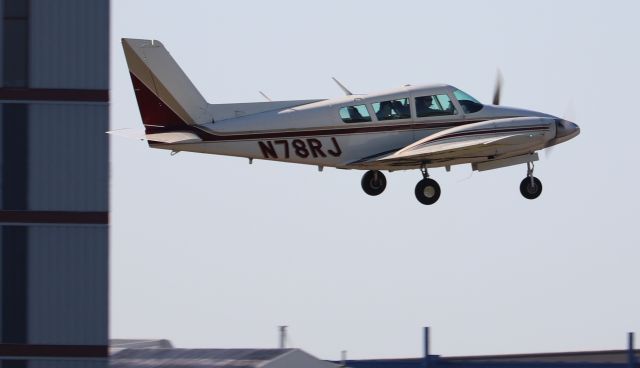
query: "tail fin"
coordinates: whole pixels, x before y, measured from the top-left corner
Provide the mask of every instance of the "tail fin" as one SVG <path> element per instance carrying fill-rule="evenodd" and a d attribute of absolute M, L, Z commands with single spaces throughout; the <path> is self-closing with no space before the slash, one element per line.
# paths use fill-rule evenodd
<path fill-rule="evenodd" d="M 194 125 L 208 122 L 212 120 L 207 108 L 208 104 L 186 75 L 164 47 L 160 41 L 122 38 L 122 43 L 145 130 L 149 133 L 185 128 L 185 125 Z"/>

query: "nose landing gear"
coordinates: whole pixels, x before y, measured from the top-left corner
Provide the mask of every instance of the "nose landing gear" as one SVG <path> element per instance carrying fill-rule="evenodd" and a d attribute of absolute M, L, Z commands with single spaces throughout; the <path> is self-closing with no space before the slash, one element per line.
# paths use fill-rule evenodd
<path fill-rule="evenodd" d="M 540 196 L 542 189 L 542 185 L 541 181 L 537 178 L 533 176 L 534 166 L 533 162 L 527 162 L 527 177 L 523 179 L 520 185 L 520 191 L 523 196 L 527 199 L 533 200 Z"/>

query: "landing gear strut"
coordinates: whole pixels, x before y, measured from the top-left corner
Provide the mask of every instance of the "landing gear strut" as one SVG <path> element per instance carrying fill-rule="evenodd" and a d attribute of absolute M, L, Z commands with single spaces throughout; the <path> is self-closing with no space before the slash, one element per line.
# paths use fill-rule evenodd
<path fill-rule="evenodd" d="M 520 191 L 523 196 L 524 197 L 531 200 L 536 198 L 541 195 L 542 189 L 542 185 L 541 181 L 537 178 L 533 176 L 534 166 L 533 162 L 527 162 L 527 177 L 523 179 L 520 185 Z"/>
<path fill-rule="evenodd" d="M 383 173 L 377 170 L 370 170 L 365 173 L 362 178 L 361 182 L 362 188 L 367 195 L 376 196 L 380 194 L 385 190 L 386 186 L 386 178 Z"/>
<path fill-rule="evenodd" d="M 435 203 L 440 197 L 441 191 L 439 184 L 434 180 L 429 178 L 429 174 L 425 165 L 421 165 L 421 171 L 423 176 L 422 180 L 418 182 L 415 188 L 415 195 L 418 201 L 425 205 L 430 205 Z"/>

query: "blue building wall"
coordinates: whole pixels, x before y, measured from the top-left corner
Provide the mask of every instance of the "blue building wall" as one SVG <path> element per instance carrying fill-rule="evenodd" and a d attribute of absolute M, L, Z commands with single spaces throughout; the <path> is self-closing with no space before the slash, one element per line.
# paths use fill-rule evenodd
<path fill-rule="evenodd" d="M 0 167 L 0 332 L 0 367 L 106 367 L 108 363 L 108 297 L 109 147 L 106 132 L 109 128 L 109 0 L 0 0 Z"/>

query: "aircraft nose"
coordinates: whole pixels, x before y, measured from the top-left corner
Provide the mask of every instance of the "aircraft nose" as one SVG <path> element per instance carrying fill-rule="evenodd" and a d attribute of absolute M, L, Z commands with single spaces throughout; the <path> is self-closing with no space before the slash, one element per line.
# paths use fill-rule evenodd
<path fill-rule="evenodd" d="M 556 140 L 558 140 L 558 143 L 566 141 L 576 136 L 580 133 L 580 129 L 578 125 L 570 121 L 562 119 L 556 119 Z"/>

